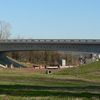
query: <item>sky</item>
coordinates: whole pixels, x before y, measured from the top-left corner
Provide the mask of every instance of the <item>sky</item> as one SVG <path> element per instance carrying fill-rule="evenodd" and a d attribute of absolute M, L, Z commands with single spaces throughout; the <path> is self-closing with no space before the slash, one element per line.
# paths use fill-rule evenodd
<path fill-rule="evenodd" d="M 11 24 L 11 34 L 12 32 L 11 38 L 21 38 L 40 39 L 100 39 L 100 0 L 0 0 L 0 21 L 5 21 Z"/>

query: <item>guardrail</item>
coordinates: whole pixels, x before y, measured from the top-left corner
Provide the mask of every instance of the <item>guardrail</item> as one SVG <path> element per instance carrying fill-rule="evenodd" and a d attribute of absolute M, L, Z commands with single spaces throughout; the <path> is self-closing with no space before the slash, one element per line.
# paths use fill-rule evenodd
<path fill-rule="evenodd" d="M 100 43 L 100 39 L 7 39 L 5 40 L 0 40 L 0 43 Z"/>

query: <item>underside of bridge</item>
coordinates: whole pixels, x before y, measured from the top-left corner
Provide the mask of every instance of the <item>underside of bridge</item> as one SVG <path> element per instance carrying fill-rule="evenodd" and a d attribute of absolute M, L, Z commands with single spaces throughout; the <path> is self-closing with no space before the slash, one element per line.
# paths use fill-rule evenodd
<path fill-rule="evenodd" d="M 14 60 L 15 59 L 10 58 L 3 53 L 0 53 L 0 67 L 5 67 L 3 68 L 7 67 L 11 67 L 12 64 L 14 67 L 19 67 L 17 68 L 21 67 L 25 67 L 25 66 L 21 64 Z"/>

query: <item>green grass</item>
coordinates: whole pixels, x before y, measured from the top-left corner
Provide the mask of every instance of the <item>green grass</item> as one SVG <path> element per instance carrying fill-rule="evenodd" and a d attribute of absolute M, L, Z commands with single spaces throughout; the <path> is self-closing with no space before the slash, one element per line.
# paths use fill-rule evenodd
<path fill-rule="evenodd" d="M 65 77 L 68 76 L 66 77 L 70 76 L 83 79 L 86 80 L 86 79 L 92 81 L 96 81 L 100 82 L 100 61 L 99 61 L 97 62 L 96 62 L 89 64 L 74 68 L 71 68 L 58 71 L 55 73 L 53 74 L 58 75 L 64 75 Z"/>
<path fill-rule="evenodd" d="M 51 74 L 45 74 L 45 72 L 37 71 L 39 72 L 31 72 L 33 71 L 28 72 L 25 68 L 19 69 L 0 69 L 0 100 L 100 100 L 100 62 L 96 62 L 94 63 L 82 66 L 75 68 L 64 69 L 60 70 L 54 71 L 53 70 Z"/>

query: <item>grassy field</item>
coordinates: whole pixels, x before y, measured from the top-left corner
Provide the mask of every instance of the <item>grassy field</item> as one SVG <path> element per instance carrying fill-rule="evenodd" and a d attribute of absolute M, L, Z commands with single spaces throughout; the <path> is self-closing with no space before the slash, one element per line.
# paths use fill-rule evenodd
<path fill-rule="evenodd" d="M 31 68 L 11 69 L 0 69 L 0 100 L 100 100 L 100 62 L 96 62 L 94 63 L 82 66 L 75 68 L 63 69 L 54 71 L 53 70 L 51 74 L 45 74 L 45 70 L 35 70 Z"/>

